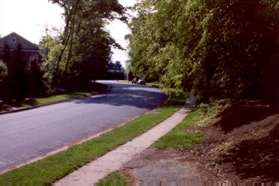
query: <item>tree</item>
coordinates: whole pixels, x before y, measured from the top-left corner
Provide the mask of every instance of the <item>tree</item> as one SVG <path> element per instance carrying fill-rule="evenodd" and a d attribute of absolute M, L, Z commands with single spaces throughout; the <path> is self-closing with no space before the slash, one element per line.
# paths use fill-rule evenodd
<path fill-rule="evenodd" d="M 60 43 L 59 38 L 55 37 L 52 37 L 52 36 L 48 34 L 42 38 L 39 45 L 40 45 L 40 53 L 42 57 L 43 65 L 42 69 L 44 73 L 44 78 L 48 84 L 52 84 L 54 81 L 54 77 L 57 72 L 56 65 L 58 57 L 60 54 L 63 46 Z"/>
<path fill-rule="evenodd" d="M 55 61 L 46 63 L 52 64 L 54 67 L 52 71 L 53 76 L 50 80 L 55 84 L 62 84 L 65 86 L 70 86 L 88 84 L 89 81 L 100 77 L 105 71 L 106 64 L 110 61 L 111 53 L 111 46 L 120 47 L 110 36 L 104 29 L 107 20 L 115 19 L 115 18 L 123 20 L 124 8 L 115 0 L 102 1 L 98 0 L 89 1 L 83 0 L 51 0 L 51 2 L 58 4 L 64 9 L 65 27 L 63 32 L 59 37 L 58 41 L 60 48 Z M 72 84 L 74 79 L 76 83 Z"/>
<path fill-rule="evenodd" d="M 142 0 L 134 7 L 138 12 L 138 16 L 131 22 L 132 36 L 130 36 L 130 63 L 133 73 L 145 75 L 149 81 L 155 80 L 159 81 L 168 87 L 172 87 L 178 90 L 189 91 L 196 95 L 199 100 L 206 101 L 213 99 L 232 98 L 230 99 L 249 98 L 278 98 L 278 93 L 279 85 L 273 82 L 278 82 L 278 57 L 277 52 L 279 48 L 278 38 L 279 24 L 278 0 L 269 1 L 265 0 L 234 0 L 230 1 L 220 0 L 207 1 L 201 0 L 188 0 L 172 1 L 156 0 L 152 1 Z"/>

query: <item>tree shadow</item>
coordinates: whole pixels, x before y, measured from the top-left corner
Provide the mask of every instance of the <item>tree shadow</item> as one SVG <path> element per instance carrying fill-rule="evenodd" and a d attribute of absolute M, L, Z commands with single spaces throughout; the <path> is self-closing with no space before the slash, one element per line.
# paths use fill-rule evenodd
<path fill-rule="evenodd" d="M 107 83 L 107 84 L 110 88 L 103 94 L 98 95 L 96 96 L 78 100 L 74 100 L 73 102 L 77 104 L 102 104 L 118 106 L 130 106 L 140 108 L 152 109 L 156 107 L 164 101 L 167 97 L 166 95 L 157 89 L 145 87 L 145 86 L 136 85 L 122 84 L 113 84 Z"/>
<path fill-rule="evenodd" d="M 13 100 L 2 103 L 2 107 L 0 104 L 0 109 L 8 109 L 14 107 L 32 106 L 34 106 L 38 104 L 36 100 L 32 98 L 28 99 L 16 100 Z"/>
<path fill-rule="evenodd" d="M 22 106 L 25 105 L 34 106 L 38 104 L 38 103 L 35 99 L 31 98 L 33 99 L 28 99 L 23 101 L 20 103 L 18 103 Z"/>
<path fill-rule="evenodd" d="M 268 104 L 264 103 L 261 101 L 244 101 L 237 103 L 226 109 L 217 116 L 221 118 L 220 119 L 219 121 L 215 123 L 216 126 L 220 126 L 222 130 L 226 133 L 230 132 L 234 129 L 242 126 L 251 124 L 251 122 L 260 121 L 273 114 L 277 112 L 278 112 L 276 108 Z"/>

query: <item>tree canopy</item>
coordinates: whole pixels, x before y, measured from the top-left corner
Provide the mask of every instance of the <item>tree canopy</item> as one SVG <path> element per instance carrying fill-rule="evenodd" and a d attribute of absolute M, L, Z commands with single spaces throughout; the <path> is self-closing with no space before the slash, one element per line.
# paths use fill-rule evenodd
<path fill-rule="evenodd" d="M 124 13 L 125 9 L 119 3 L 117 0 L 94 0 L 90 1 L 84 0 L 50 0 L 50 1 L 59 5 L 64 9 L 65 28 L 59 36 L 55 38 L 48 35 L 48 34 L 42 39 L 41 43 L 43 50 L 46 72 L 45 77 L 54 85 L 58 84 L 71 87 L 87 85 L 90 80 L 98 78 L 105 74 L 106 68 L 111 56 L 111 46 L 121 48 L 121 46 L 114 41 L 104 27 L 108 20 L 116 19 L 125 20 Z"/>
<path fill-rule="evenodd" d="M 143 76 L 150 81 L 159 81 L 168 87 L 172 87 L 191 92 L 196 95 L 198 99 L 207 101 L 211 99 L 231 98 L 235 99 L 242 98 L 278 98 L 278 80 L 279 68 L 278 63 L 279 37 L 279 21 L 278 0 L 233 0 L 229 1 L 223 0 L 180 0 L 176 1 L 158 0 L 141 0 L 134 8 L 138 11 L 138 16 L 131 21 L 130 26 L 132 33 L 130 37 L 130 65 L 133 72 L 139 76 Z"/>

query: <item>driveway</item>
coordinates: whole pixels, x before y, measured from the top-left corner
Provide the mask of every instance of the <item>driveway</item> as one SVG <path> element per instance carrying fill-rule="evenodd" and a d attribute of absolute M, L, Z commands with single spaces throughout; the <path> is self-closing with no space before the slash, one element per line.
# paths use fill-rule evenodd
<path fill-rule="evenodd" d="M 112 81 L 102 81 L 110 87 L 110 90 L 103 94 L 84 99 L 80 99 L 39 108 L 10 114 L 0 115 L 0 171 L 21 164 L 70 144 L 74 143 L 115 126 L 121 123 L 126 122 L 130 119 L 142 114 L 146 111 L 156 107 L 166 99 L 165 95 L 157 89 L 140 86 L 119 83 Z"/>

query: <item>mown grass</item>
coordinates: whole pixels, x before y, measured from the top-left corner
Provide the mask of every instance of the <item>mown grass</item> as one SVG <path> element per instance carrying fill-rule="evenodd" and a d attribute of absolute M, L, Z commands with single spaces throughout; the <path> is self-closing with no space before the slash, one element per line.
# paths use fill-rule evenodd
<path fill-rule="evenodd" d="M 134 120 L 123 126 L 96 138 L 79 145 L 76 145 L 65 151 L 25 166 L 6 173 L 0 176 L 0 185 L 10 186 L 17 185 L 34 185 L 38 186 L 43 185 L 49 185 L 59 179 L 72 172 L 78 168 L 93 160 L 94 160 L 107 152 L 145 132 L 170 116 L 178 110 L 181 106 L 178 101 L 169 101 L 169 102 L 153 112 L 148 113 Z"/>
<path fill-rule="evenodd" d="M 35 105 L 43 105 L 55 103 L 69 100 L 74 99 L 82 98 L 90 96 L 95 94 L 97 92 L 74 92 L 74 93 L 58 95 L 51 96 L 43 98 L 36 98 L 34 99 Z M 28 105 L 28 104 L 29 103 L 25 104 Z"/>
<path fill-rule="evenodd" d="M 195 109 L 176 127 L 170 132 L 166 135 L 161 138 L 155 143 L 152 146 L 158 149 L 165 149 L 170 148 L 178 150 L 181 150 L 191 148 L 194 144 L 198 144 L 202 142 L 204 138 L 204 136 L 201 132 L 193 131 L 188 131 L 186 130 L 188 126 L 199 123 L 201 124 L 201 122 L 205 123 L 211 118 L 217 114 L 220 108 L 221 107 L 217 104 L 214 104 L 210 105 L 201 105 L 199 106 Z"/>
<path fill-rule="evenodd" d="M 131 185 L 128 180 L 129 180 L 128 176 L 122 171 L 118 171 L 114 172 L 106 177 L 106 178 L 99 181 L 96 186 L 126 186 Z"/>

